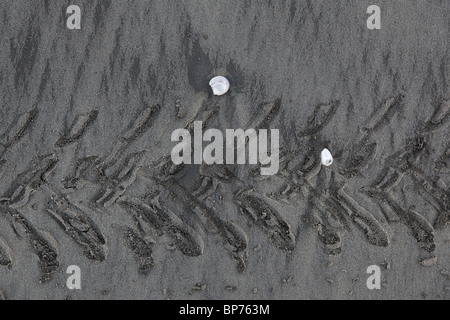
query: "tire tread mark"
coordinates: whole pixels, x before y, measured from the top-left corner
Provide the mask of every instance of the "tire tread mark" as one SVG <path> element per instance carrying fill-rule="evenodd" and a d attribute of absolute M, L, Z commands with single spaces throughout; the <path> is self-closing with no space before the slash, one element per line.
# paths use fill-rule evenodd
<path fill-rule="evenodd" d="M 401 94 L 395 94 L 395 95 L 386 100 L 383 104 L 372 113 L 366 121 L 363 126 L 363 133 L 358 140 L 358 144 L 369 139 L 370 136 L 384 125 L 388 123 L 396 113 L 400 110 L 401 103 L 405 97 Z"/>
<path fill-rule="evenodd" d="M 120 160 L 124 158 L 123 154 L 125 153 L 126 149 L 141 137 L 146 132 L 151 128 L 154 123 L 156 117 L 159 115 L 161 108 L 159 104 L 155 104 L 146 108 L 130 123 L 128 127 L 112 148 L 101 160 L 97 169 L 102 172 L 113 170 L 111 168 Z"/>
<path fill-rule="evenodd" d="M 96 121 L 99 112 L 97 110 L 93 110 L 86 114 L 82 114 L 76 115 L 73 121 L 70 126 L 66 127 L 60 137 L 55 144 L 55 147 L 64 147 L 75 142 L 80 139 L 87 129 L 90 126 Z"/>
<path fill-rule="evenodd" d="M 83 250 L 83 254 L 90 260 L 100 262 L 105 260 L 107 255 L 106 248 L 106 238 L 92 218 L 77 206 L 71 203 L 66 197 L 58 195 L 53 195 L 46 212 L 55 220 L 68 236 Z"/>
<path fill-rule="evenodd" d="M 256 110 L 259 112 L 259 114 L 255 112 L 252 114 L 251 119 L 247 125 L 247 127 L 252 128 L 256 130 L 263 129 L 267 129 L 269 125 L 279 113 L 281 109 L 282 104 L 282 100 L 283 99 L 279 98 L 272 102 L 266 102 L 259 104 Z M 264 106 L 270 105 L 270 108 L 264 113 L 262 118 L 259 116 L 261 110 L 264 110 Z"/>
<path fill-rule="evenodd" d="M 295 241 L 295 237 L 292 233 L 288 224 L 274 209 L 261 199 L 251 194 L 247 191 L 241 191 L 236 196 L 234 200 L 239 206 L 242 213 L 248 217 L 253 222 L 268 234 L 271 242 L 276 247 L 285 251 L 290 251 L 294 250 L 296 242 Z"/>
<path fill-rule="evenodd" d="M 38 113 L 38 108 L 33 108 L 27 112 L 17 116 L 14 120 L 8 127 L 4 133 L 0 135 L 0 147 L 1 145 L 0 154 L 1 159 L 7 149 L 20 140 L 31 127 L 33 123 L 37 117 Z"/>
<path fill-rule="evenodd" d="M 323 206 L 320 202 L 318 203 L 316 198 L 311 197 L 309 201 L 309 205 L 313 214 L 313 220 L 317 230 L 319 241 L 325 245 L 325 249 L 328 254 L 332 256 L 339 255 L 342 251 L 342 240 L 337 230 L 331 226 L 330 222 L 329 224 L 328 212 L 324 212 L 329 208 Z"/>
<path fill-rule="evenodd" d="M 345 176 L 349 178 L 359 174 L 365 170 L 374 159 L 375 159 L 378 147 L 378 142 L 373 143 L 365 144 L 364 143 L 357 145 L 344 161 L 344 168 L 341 173 Z"/>
<path fill-rule="evenodd" d="M 305 128 L 299 131 L 298 134 L 299 137 L 304 137 L 311 136 L 319 132 L 331 121 L 337 110 L 340 104 L 340 100 L 332 100 L 331 102 L 318 104 L 315 108 L 312 115 L 311 115 Z"/>
<path fill-rule="evenodd" d="M 203 252 L 203 242 L 199 235 L 194 232 L 191 228 L 180 223 L 181 220 L 175 217 L 175 214 L 168 209 L 160 206 L 160 204 L 153 203 L 147 204 L 138 199 L 130 199 L 119 202 L 119 205 L 125 209 L 125 210 L 132 211 L 139 217 L 152 226 L 159 236 L 162 236 L 165 232 L 173 240 L 177 249 L 185 255 L 193 257 L 200 256 Z"/>
<path fill-rule="evenodd" d="M 417 190 L 422 197 L 437 210 L 438 216 L 434 224 L 435 229 L 439 229 L 445 227 L 450 220 L 450 204 L 448 190 L 444 190 L 435 183 L 432 178 L 424 174 L 416 165 L 424 151 L 423 145 L 408 145 L 405 149 L 395 153 L 386 160 L 387 164 L 402 174 L 408 173 L 413 180 Z"/>
<path fill-rule="evenodd" d="M 189 131 L 192 134 L 194 130 L 194 122 L 197 121 L 201 121 L 202 123 L 202 127 L 203 129 L 207 127 L 209 123 L 218 113 L 220 109 L 221 108 L 217 105 L 214 105 L 206 107 L 201 107 L 188 122 L 185 127 L 185 129 Z"/>
<path fill-rule="evenodd" d="M 30 195 L 46 183 L 48 178 L 56 167 L 58 160 L 55 153 L 36 157 L 30 162 L 26 170 L 19 174 L 17 176 L 5 193 L 2 198 L 2 202 L 7 202 L 10 207 L 17 208 L 22 207 L 28 203 Z"/>
<path fill-rule="evenodd" d="M 237 268 L 238 272 L 243 273 L 247 267 L 248 251 L 247 253 L 248 243 L 248 239 L 246 234 L 240 227 L 233 223 L 219 218 L 213 209 L 210 208 L 205 204 L 187 191 L 174 180 L 170 180 L 162 181 L 155 181 L 171 192 L 175 196 L 179 198 L 186 207 L 185 210 L 190 212 L 197 213 L 197 212 L 209 220 L 216 229 L 222 238 L 230 247 L 228 249 L 233 260 L 237 261 Z M 150 179 L 155 179 L 151 177 L 147 177 Z"/>
<path fill-rule="evenodd" d="M 97 156 L 90 156 L 77 160 L 77 161 L 71 173 L 64 178 L 62 182 L 65 189 L 77 189 L 82 181 L 89 181 L 95 183 L 102 182 L 105 178 L 103 173 L 98 169 L 102 160 Z"/>
<path fill-rule="evenodd" d="M 10 266 L 12 262 L 12 258 L 10 253 L 11 251 L 11 249 L 5 241 L 0 237 L 0 265 L 10 267 Z"/>
<path fill-rule="evenodd" d="M 367 241 L 371 244 L 376 246 L 385 247 L 389 246 L 389 237 L 387 233 L 378 221 L 368 211 L 355 200 L 351 197 L 341 188 L 338 192 L 340 199 L 340 204 L 346 209 L 348 214 L 354 223 L 362 233 Z"/>
<path fill-rule="evenodd" d="M 115 171 L 110 174 L 106 173 L 106 185 L 100 193 L 94 199 L 95 204 L 104 207 L 109 207 L 122 195 L 126 192 L 127 188 L 136 180 L 137 173 L 144 158 L 146 151 L 139 151 L 141 152 L 132 153 L 124 157 L 124 158 L 119 167 Z"/>
<path fill-rule="evenodd" d="M 387 100 L 368 117 L 363 125 L 363 129 L 353 143 L 353 146 L 349 148 L 348 154 L 344 161 L 344 165 L 340 172 L 346 177 L 350 178 L 363 172 L 376 157 L 378 146 L 378 142 L 370 142 L 369 140 L 372 135 L 382 127 L 387 124 L 400 109 L 404 96 L 400 94 L 396 94 Z"/>
<path fill-rule="evenodd" d="M 160 105 L 156 104 L 148 107 L 142 111 L 130 126 L 126 134 L 122 138 L 126 143 L 130 143 L 136 140 L 152 126 L 155 118 L 159 113 L 161 109 Z"/>
<path fill-rule="evenodd" d="M 434 224 L 434 228 L 439 229 L 444 228 L 450 221 L 450 196 L 448 190 L 444 190 L 434 181 L 429 177 L 428 177 L 419 169 L 412 165 L 411 170 L 411 176 L 414 181 L 418 191 L 421 196 L 438 211 L 438 216 Z"/>
<path fill-rule="evenodd" d="M 15 223 L 21 226 L 25 232 L 27 238 L 31 245 L 32 251 L 36 254 L 39 259 L 40 268 L 42 273 L 41 282 L 45 282 L 51 279 L 51 275 L 59 269 L 60 265 L 58 261 L 58 255 L 57 251 L 40 233 L 29 221 L 16 210 L 0 203 L 0 211 L 6 214 L 10 220 L 11 224 Z"/>
<path fill-rule="evenodd" d="M 375 188 L 366 188 L 364 191 L 370 198 L 379 200 L 387 204 L 390 209 L 399 217 L 401 222 L 410 229 L 413 236 L 419 244 L 421 248 L 429 252 L 434 252 L 436 245 L 434 241 L 434 229 L 428 221 L 420 214 L 412 210 L 405 210 L 387 193 Z"/>
<path fill-rule="evenodd" d="M 429 120 L 424 122 L 419 125 L 418 132 L 423 134 L 424 133 L 432 132 L 438 129 L 442 126 L 446 124 L 447 120 L 449 119 L 450 111 L 450 100 L 443 100 L 435 109 L 432 116 Z"/>

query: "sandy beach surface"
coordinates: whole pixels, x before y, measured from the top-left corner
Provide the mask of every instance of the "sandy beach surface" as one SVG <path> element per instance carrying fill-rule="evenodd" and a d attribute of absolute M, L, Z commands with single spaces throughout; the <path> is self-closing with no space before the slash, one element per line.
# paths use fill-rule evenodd
<path fill-rule="evenodd" d="M 450 120 L 449 65 L 450 1 L 400 0 L 237 1 L 1 0 L 0 13 L 0 299 L 445 299 L 450 299 L 450 176 Z M 171 133 L 180 127 L 191 131 L 195 121 L 202 121 L 205 129 L 279 129 L 280 166 L 277 175 L 261 176 L 259 165 L 173 165 Z M 213 96 L 208 80 L 217 75 L 228 77 L 231 87 L 224 96 Z M 81 30 L 69 30 L 66 25 L 68 5 L 81 7 Z M 367 29 L 367 7 L 374 4 L 381 8 L 381 30 Z M 81 269 L 81 290 L 67 289 L 67 267 L 75 265 Z M 381 289 L 367 288 L 368 266 L 379 266 Z M 326 147 L 334 157 L 332 166 L 320 164 L 320 153 Z"/>

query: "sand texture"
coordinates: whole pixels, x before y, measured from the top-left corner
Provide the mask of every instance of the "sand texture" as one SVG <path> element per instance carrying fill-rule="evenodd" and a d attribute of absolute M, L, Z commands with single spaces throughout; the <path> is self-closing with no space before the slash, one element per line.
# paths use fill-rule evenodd
<path fill-rule="evenodd" d="M 366 25 L 368 1 L 344 0 L 237 1 L 1 0 L 0 13 L 0 299 L 449 299 L 450 278 L 450 176 L 450 117 L 449 68 L 450 0 L 378 0 L 382 13 L 382 29 L 370 31 Z M 172 132 L 180 127 L 192 130 L 194 121 L 202 121 L 206 129 L 280 129 L 280 170 L 275 176 L 261 176 L 259 165 L 173 165 L 170 157 Z M 207 82 L 217 74 L 228 77 L 232 89 L 224 96 L 214 96 Z M 71 4 L 78 4 L 82 11 L 82 30 L 66 29 L 67 7 Z M 368 290 L 366 269 L 373 264 L 381 267 L 381 290 Z M 66 286 L 70 264 L 81 268 L 82 290 L 69 290 Z M 335 159 L 331 167 L 320 166 L 320 153 L 327 147 Z"/>

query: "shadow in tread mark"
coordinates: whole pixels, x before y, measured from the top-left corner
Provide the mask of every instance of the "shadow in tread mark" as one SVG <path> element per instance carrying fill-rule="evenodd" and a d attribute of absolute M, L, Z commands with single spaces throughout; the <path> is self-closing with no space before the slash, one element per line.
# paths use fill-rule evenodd
<path fill-rule="evenodd" d="M 2 159 L 0 159 L 0 180 L 3 176 L 4 171 L 3 168 L 6 162 L 6 160 Z"/>
<path fill-rule="evenodd" d="M 148 242 L 142 237 L 132 228 L 127 228 L 124 237 L 125 237 L 127 246 L 131 249 L 136 258 L 136 260 L 139 265 L 138 272 L 143 275 L 147 276 L 154 267 L 154 260 L 152 255 L 153 253 L 153 244 Z"/>

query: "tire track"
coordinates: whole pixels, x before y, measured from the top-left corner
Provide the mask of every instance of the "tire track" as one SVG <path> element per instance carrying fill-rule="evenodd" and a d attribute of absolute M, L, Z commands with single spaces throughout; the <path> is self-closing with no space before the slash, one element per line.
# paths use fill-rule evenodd
<path fill-rule="evenodd" d="M 102 157 L 98 156 L 91 156 L 78 160 L 71 174 L 64 178 L 63 184 L 66 189 L 76 189 L 82 181 L 89 181 L 99 186 L 101 189 L 99 193 L 93 197 L 92 204 L 98 207 L 110 207 L 123 194 L 136 178 L 136 174 L 144 158 L 146 151 L 142 151 L 129 154 L 125 154 L 126 149 L 130 147 L 133 143 L 150 129 L 160 110 L 160 105 L 153 105 L 144 109 L 129 125 L 127 129 L 108 154 Z M 82 128 L 86 127 L 86 122 L 83 122 Z M 91 120 L 92 116 L 86 120 Z"/>
<path fill-rule="evenodd" d="M 426 146 L 424 136 L 417 136 L 414 143 L 409 143 L 404 149 L 397 152 L 390 156 L 386 160 L 386 164 L 391 172 L 391 178 L 384 178 L 384 180 L 389 179 L 394 182 L 391 184 L 398 184 L 405 173 L 414 181 L 415 189 L 419 195 L 436 209 L 438 216 L 434 224 L 434 228 L 440 229 L 446 226 L 450 219 L 450 199 L 448 188 L 444 185 L 440 185 L 439 179 L 427 175 L 418 167 L 418 163 L 424 153 Z M 383 188 L 386 189 L 386 184 Z"/>
<path fill-rule="evenodd" d="M 5 132 L 0 135 L 0 159 L 2 158 L 8 149 L 22 139 L 25 134 L 30 130 L 38 114 L 38 108 L 34 108 L 16 117 L 13 121 L 7 128 Z"/>
<path fill-rule="evenodd" d="M 445 227 L 448 223 L 450 219 L 450 208 L 449 193 L 447 187 L 437 179 L 426 174 L 418 166 L 419 161 L 424 154 L 426 147 L 426 135 L 438 129 L 444 124 L 448 117 L 449 107 L 448 101 L 444 101 L 438 105 L 430 119 L 420 124 L 417 130 L 417 135 L 414 141 L 406 145 L 403 149 L 396 152 L 387 158 L 385 167 L 379 179 L 370 186 L 360 190 L 373 199 L 385 204 L 399 217 L 401 222 L 410 229 L 413 236 L 423 249 L 429 252 L 433 252 L 436 247 L 434 240 L 434 235 L 435 229 L 440 229 Z M 438 215 L 433 226 L 420 214 L 411 209 L 407 210 L 403 209 L 394 199 L 392 195 L 392 189 L 400 184 L 406 174 L 412 179 L 415 189 L 422 198 L 434 207 Z"/>
<path fill-rule="evenodd" d="M 389 236 L 377 219 L 344 190 L 346 183 L 345 178 L 350 178 L 365 170 L 375 157 L 378 146 L 377 142 L 369 142 L 370 137 L 391 119 L 399 109 L 403 96 L 397 94 L 390 98 L 365 121 L 364 130 L 354 141 L 348 156 L 344 161 L 344 169 L 341 176 L 332 170 L 327 186 L 315 185 L 316 178 L 321 170 L 326 170 L 322 167 L 319 155 L 321 147 L 317 141 L 309 141 L 314 145 L 310 148 L 310 153 L 306 155 L 299 161 L 299 154 L 291 155 L 284 174 L 286 183 L 272 196 L 278 200 L 292 201 L 292 197 L 298 195 L 302 198 L 306 198 L 312 214 L 312 221 L 317 229 L 319 240 L 323 243 L 328 254 L 333 255 L 340 254 L 342 249 L 342 239 L 339 231 L 342 227 L 349 232 L 351 228 L 349 222 L 353 224 L 365 240 L 369 243 L 376 246 L 385 247 L 389 246 Z M 305 129 L 299 131 L 299 137 L 307 137 L 318 134 L 331 120 L 340 102 L 335 100 L 329 103 L 318 105 L 313 112 Z"/>

